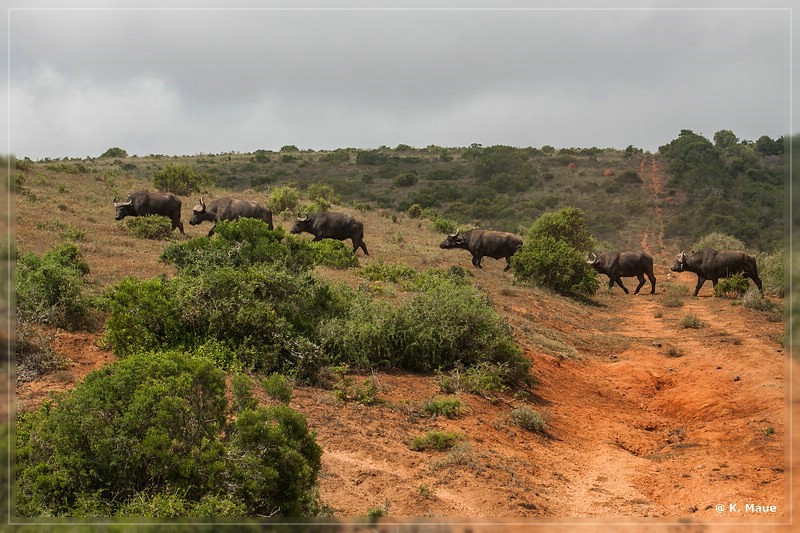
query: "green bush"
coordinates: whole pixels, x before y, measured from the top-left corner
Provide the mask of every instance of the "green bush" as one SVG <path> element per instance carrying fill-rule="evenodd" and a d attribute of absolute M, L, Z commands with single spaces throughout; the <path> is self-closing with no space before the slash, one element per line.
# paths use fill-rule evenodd
<path fill-rule="evenodd" d="M 512 370 L 507 363 L 498 363 L 482 362 L 467 368 L 458 365 L 447 373 L 437 372 L 437 384 L 444 393 L 452 394 L 461 391 L 481 396 L 492 402 L 496 401 L 498 395 L 508 390 L 510 384 L 514 382 Z M 529 384 L 534 383 L 531 378 Z"/>
<path fill-rule="evenodd" d="M 172 221 L 167 217 L 159 215 L 151 215 L 153 216 L 131 217 L 126 218 L 125 223 L 126 230 L 135 237 L 144 239 L 157 240 L 166 240 L 172 237 Z"/>
<path fill-rule="evenodd" d="M 409 448 L 415 451 L 435 450 L 440 451 L 451 449 L 456 444 L 464 439 L 463 435 L 453 432 L 432 430 L 422 435 L 413 438 Z"/>
<path fill-rule="evenodd" d="M 439 368 L 447 370 L 459 363 L 467 367 L 483 362 L 504 363 L 509 365 L 509 381 L 527 383 L 530 363 L 522 355 L 503 316 L 496 311 L 483 293 L 463 282 L 459 283 L 446 278 L 433 279 L 406 303 L 392 305 L 372 301 L 368 294 L 358 293 L 347 315 L 325 321 L 321 331 L 321 346 L 336 361 L 345 362 L 357 368 L 366 369 L 377 367 L 398 368 L 415 372 L 431 372 Z"/>
<path fill-rule="evenodd" d="M 449 234 L 454 233 L 458 229 L 458 225 L 454 221 L 444 218 L 436 216 L 432 221 L 432 225 L 434 230 L 438 232 L 443 233 Z"/>
<path fill-rule="evenodd" d="M 694 315 L 687 315 L 682 318 L 680 322 L 680 326 L 685 329 L 689 328 L 694 329 L 702 329 L 705 325 L 701 319 Z"/>
<path fill-rule="evenodd" d="M 464 413 L 465 407 L 459 398 L 455 397 L 447 397 L 435 396 L 424 403 L 423 408 L 425 411 L 431 415 L 435 415 L 444 416 L 448 418 L 455 418 Z"/>
<path fill-rule="evenodd" d="M 511 258 L 511 265 L 518 280 L 551 289 L 561 294 L 569 296 L 577 295 L 584 296 L 590 296 L 595 293 L 599 285 L 596 273 L 586 261 L 584 255 L 564 240 L 557 240 L 549 235 L 544 235 L 534 239 L 529 235 L 523 245 Z"/>
<path fill-rule="evenodd" d="M 321 352 L 313 341 L 317 337 L 319 325 L 323 319 L 341 314 L 349 299 L 345 293 L 306 274 L 296 274 L 266 264 L 249 268 L 220 267 L 188 275 L 180 275 L 169 281 L 159 278 L 141 281 L 129 278 L 114 286 L 108 296 L 110 315 L 106 324 L 106 338 L 115 355 L 124 356 L 149 350 L 173 348 L 195 351 L 227 366 L 252 370 L 298 372 L 298 379 L 312 381 L 323 363 Z"/>
<path fill-rule="evenodd" d="M 311 241 L 309 244 L 314 253 L 314 264 L 319 265 L 327 266 L 340 269 L 355 268 L 359 267 L 359 263 L 358 259 L 351 249 L 342 241 L 331 239 L 324 239 L 316 242 Z"/>
<path fill-rule="evenodd" d="M 294 212 L 299 204 L 300 198 L 300 193 L 296 188 L 289 186 L 274 187 L 270 193 L 269 202 L 269 206 L 275 213 Z"/>
<path fill-rule="evenodd" d="M 295 272 L 309 271 L 315 265 L 315 258 L 326 256 L 315 251 L 310 241 L 293 235 L 286 235 L 281 227 L 271 231 L 263 221 L 243 217 L 237 221 L 220 221 L 216 226 L 214 238 L 200 237 L 167 245 L 160 258 L 163 262 L 175 265 L 183 274 L 198 274 L 213 268 L 226 266 L 246 268 L 251 265 L 264 263 L 278 265 Z"/>
<path fill-rule="evenodd" d="M 526 243 L 548 238 L 568 243 L 572 248 L 584 255 L 597 247 L 597 242 L 588 231 L 583 210 L 572 207 L 566 207 L 556 212 L 546 213 L 537 218 L 527 231 Z"/>
<path fill-rule="evenodd" d="M 269 397 L 284 404 L 288 405 L 292 397 L 292 388 L 291 384 L 287 378 L 281 374 L 273 373 L 261 381 L 262 388 Z"/>
<path fill-rule="evenodd" d="M 118 356 L 126 356 L 136 353 L 181 345 L 185 342 L 187 333 L 181 321 L 181 309 L 175 296 L 172 283 L 162 278 L 152 278 L 144 281 L 128 276 L 110 289 L 107 298 L 110 314 L 106 322 L 105 338 L 114 353 Z"/>
<path fill-rule="evenodd" d="M 360 269 L 360 275 L 371 281 L 386 281 L 394 283 L 399 283 L 403 281 L 410 281 L 416 278 L 417 274 L 416 270 L 406 265 L 398 263 L 391 263 L 385 264 L 382 259 L 365 266 Z"/>
<path fill-rule="evenodd" d="M 118 147 L 113 147 L 106 150 L 102 155 L 101 153 L 100 158 L 125 158 L 129 156 L 125 150 Z"/>
<path fill-rule="evenodd" d="M 18 257 L 15 280 L 16 296 L 16 316 L 19 321 L 40 324 L 46 324 L 67 329 L 74 329 L 85 324 L 88 317 L 89 303 L 82 293 L 86 276 L 89 272 L 89 268 L 80 249 L 74 243 L 64 243 L 47 252 L 41 257 L 31 253 Z"/>
<path fill-rule="evenodd" d="M 255 409 L 257 406 L 257 400 L 253 395 L 253 391 L 255 387 L 255 381 L 249 375 L 239 372 L 235 372 L 231 377 L 231 389 L 234 409 L 238 413 L 248 409 Z"/>
<path fill-rule="evenodd" d="M 714 289 L 714 294 L 719 297 L 736 298 L 741 298 L 747 291 L 750 286 L 749 278 L 745 278 L 742 273 L 737 273 L 727 278 L 720 279 Z"/>
<path fill-rule="evenodd" d="M 541 434 L 546 433 L 546 424 L 542 415 L 529 407 L 524 407 L 516 408 L 511 411 L 511 421 L 516 425 L 526 430 Z"/>
<path fill-rule="evenodd" d="M 412 186 L 417 183 L 418 179 L 418 175 L 412 172 L 407 172 L 405 173 L 399 174 L 393 178 L 393 185 L 396 187 L 408 187 Z"/>
<path fill-rule="evenodd" d="M 735 237 L 719 232 L 712 232 L 699 239 L 694 245 L 694 250 L 713 249 L 720 250 L 745 250 L 745 244 L 740 240 Z"/>
<path fill-rule="evenodd" d="M 786 271 L 786 254 L 784 248 L 780 248 L 772 254 L 759 254 L 757 257 L 759 275 L 762 280 L 765 294 L 770 294 L 781 297 L 785 296 L 787 284 Z"/>
<path fill-rule="evenodd" d="M 225 393 L 225 375 L 208 360 L 172 353 L 151 353 L 118 361 L 90 374 L 72 392 L 44 405 L 39 411 L 20 415 L 17 426 L 17 511 L 22 516 L 195 516 L 199 515 L 298 516 L 311 515 L 317 510 L 316 490 L 321 451 L 302 414 L 285 407 L 245 409 L 232 418 Z"/>
<path fill-rule="evenodd" d="M 154 187 L 161 191 L 171 192 L 180 196 L 186 196 L 192 193 L 199 192 L 202 186 L 209 182 L 206 178 L 196 171 L 193 166 L 183 163 L 178 163 L 174 164 L 167 164 L 161 169 L 154 172 L 153 183 Z"/>

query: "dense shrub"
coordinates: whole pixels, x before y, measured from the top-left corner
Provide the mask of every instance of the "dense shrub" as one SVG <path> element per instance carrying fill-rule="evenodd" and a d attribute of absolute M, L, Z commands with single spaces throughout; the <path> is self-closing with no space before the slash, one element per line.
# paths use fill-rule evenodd
<path fill-rule="evenodd" d="M 325 257 L 325 253 L 316 251 L 309 240 L 286 234 L 281 227 L 271 231 L 263 221 L 243 217 L 237 221 L 221 221 L 216 225 L 214 238 L 201 237 L 167 245 L 161 255 L 161 260 L 174 265 L 183 273 L 202 272 L 214 268 L 223 266 L 246 267 L 254 264 L 265 263 L 280 265 L 292 271 L 305 271 L 313 268 L 316 258 Z"/>
<path fill-rule="evenodd" d="M 213 347 L 214 356 L 241 368 L 268 371 L 292 371 L 309 372 L 321 355 L 313 342 L 322 319 L 339 314 L 346 301 L 339 291 L 307 274 L 296 274 L 266 264 L 249 268 L 220 267 L 188 275 L 180 275 L 169 281 L 158 278 L 142 281 L 129 278 L 114 287 L 109 296 L 111 314 L 106 325 L 106 338 L 113 351 L 122 356 L 149 350 L 173 348 L 197 350 L 213 339 L 232 352 Z"/>
<path fill-rule="evenodd" d="M 719 297 L 736 298 L 741 298 L 747 291 L 750 285 L 748 278 L 745 278 L 742 273 L 737 273 L 727 278 L 720 279 L 714 289 L 714 294 Z"/>
<path fill-rule="evenodd" d="M 417 275 L 417 271 L 406 265 L 398 263 L 387 263 L 379 260 L 363 267 L 360 271 L 360 275 L 371 281 L 388 281 L 394 283 L 399 283 L 403 281 L 412 281 Z"/>
<path fill-rule="evenodd" d="M 292 212 L 297 209 L 300 199 L 300 193 L 296 188 L 289 186 L 274 187 L 270 194 L 269 201 L 269 205 L 272 210 L 277 213 Z"/>
<path fill-rule="evenodd" d="M 64 243 L 47 252 L 41 257 L 31 253 L 20 256 L 17 261 L 16 284 L 17 319 L 20 321 L 72 329 L 79 327 L 87 320 L 88 304 L 82 292 L 89 268 L 80 249 L 73 243 Z"/>
<path fill-rule="evenodd" d="M 138 238 L 154 240 L 163 240 L 172 238 L 172 221 L 167 217 L 159 215 L 151 215 L 153 216 L 134 217 L 130 217 L 125 220 L 125 226 L 127 231 L 134 236 Z"/>
<path fill-rule="evenodd" d="M 157 190 L 171 192 L 180 196 L 185 196 L 195 192 L 199 192 L 202 186 L 208 182 L 209 180 L 200 174 L 193 166 L 183 163 L 167 164 L 161 169 L 154 172 L 153 183 Z"/>
<path fill-rule="evenodd" d="M 523 406 L 512 410 L 510 415 L 512 423 L 526 430 L 542 434 L 546 433 L 546 423 L 543 416 L 541 414 L 529 407 Z"/>
<path fill-rule="evenodd" d="M 291 384 L 287 378 L 281 374 L 273 373 L 262 380 L 261 384 L 264 391 L 269 397 L 284 404 L 288 405 L 292 397 L 292 388 Z"/>
<path fill-rule="evenodd" d="M 128 358 L 91 373 L 74 391 L 32 413 L 20 415 L 17 427 L 17 510 L 21 516 L 212 516 L 219 515 L 273 516 L 302 516 L 315 513 L 321 450 L 307 426 L 304 416 L 284 406 L 269 408 L 245 408 L 232 419 L 225 393 L 225 375 L 209 361 L 176 353 L 154 353 Z"/>
<path fill-rule="evenodd" d="M 517 279 L 543 287 L 549 288 L 564 295 L 576 295 L 589 296 L 595 293 L 599 285 L 595 271 L 587 263 L 584 256 L 564 240 L 558 240 L 548 235 L 533 239 L 529 236 L 522 247 L 511 257 L 511 264 Z"/>
<path fill-rule="evenodd" d="M 99 156 L 102 158 L 126 158 L 128 155 L 125 150 L 118 147 L 112 147 L 107 150 Z"/>
<path fill-rule="evenodd" d="M 780 248 L 772 254 L 760 254 L 756 257 L 758 266 L 759 276 L 762 280 L 765 294 L 770 294 L 782 297 L 785 295 L 787 284 L 786 271 L 786 254 L 784 248 Z"/>
<path fill-rule="evenodd" d="M 315 265 L 322 265 L 341 269 L 352 268 L 356 268 L 360 265 L 358 259 L 350 247 L 341 241 L 333 239 L 325 239 L 318 241 L 309 243 L 314 254 L 313 259 Z"/>
<path fill-rule="evenodd" d="M 508 377 L 510 382 L 527 383 L 529 363 L 522 355 L 511 334 L 510 327 L 481 292 L 467 284 L 455 282 L 446 278 L 429 279 L 426 285 L 408 301 L 400 305 L 390 305 L 373 301 L 365 294 L 359 293 L 347 315 L 327 320 L 321 330 L 322 346 L 334 361 L 345 362 L 359 369 L 380 368 L 399 368 L 415 372 L 431 372 L 437 369 L 449 369 L 458 364 L 470 366 L 483 362 L 507 363 L 511 370 Z"/>
<path fill-rule="evenodd" d="M 712 249 L 721 250 L 745 250 L 745 244 L 737 238 L 721 232 L 712 232 L 699 239 L 694 245 L 694 250 Z"/>
<path fill-rule="evenodd" d="M 543 214 L 535 220 L 526 233 L 526 242 L 529 242 L 549 237 L 556 240 L 565 241 L 570 247 L 579 252 L 586 253 L 591 251 L 597 246 L 597 242 L 590 234 L 586 223 L 584 211 L 578 208 L 567 207 L 558 211 Z"/>

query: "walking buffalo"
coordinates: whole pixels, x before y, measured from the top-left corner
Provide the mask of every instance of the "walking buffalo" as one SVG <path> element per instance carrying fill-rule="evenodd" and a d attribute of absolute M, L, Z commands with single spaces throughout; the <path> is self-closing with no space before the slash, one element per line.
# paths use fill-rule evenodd
<path fill-rule="evenodd" d="M 645 282 L 646 275 L 651 284 L 650 295 L 655 293 L 656 280 L 653 267 L 653 257 L 643 252 L 611 252 L 598 256 L 594 253 L 590 254 L 588 263 L 599 273 L 607 275 L 609 279 L 609 290 L 613 287 L 614 283 L 618 284 L 626 294 L 630 294 L 628 290 L 622 283 L 621 277 L 637 277 L 639 282 L 633 294 L 638 294 Z"/>
<path fill-rule="evenodd" d="M 715 288 L 720 278 L 726 278 L 740 272 L 744 277 L 752 279 L 763 295 L 763 286 L 758 274 L 756 262 L 754 258 L 740 251 L 719 251 L 709 248 L 687 254 L 685 250 L 678 254 L 671 270 L 677 272 L 689 271 L 697 274 L 698 280 L 694 293 L 694 297 L 698 295 L 700 289 L 706 280 L 711 280 Z"/>
<path fill-rule="evenodd" d="M 267 208 L 253 201 L 236 199 L 228 197 L 224 197 L 213 201 L 207 206 L 202 196 L 200 198 L 200 204 L 193 207 L 192 216 L 188 222 L 192 225 L 196 225 L 206 221 L 213 221 L 215 224 L 208 233 L 209 238 L 213 235 L 217 222 L 221 220 L 237 220 L 242 217 L 259 219 L 267 223 L 271 231 L 273 229 L 272 212 Z"/>
<path fill-rule="evenodd" d="M 360 247 L 365 255 L 369 255 L 367 248 L 363 240 L 363 224 L 352 216 L 343 213 L 331 212 L 320 212 L 297 219 L 290 231 L 293 235 L 305 232 L 314 235 L 313 241 L 318 241 L 322 239 L 333 239 L 342 241 L 348 239 L 352 241 L 354 254 Z"/>
<path fill-rule="evenodd" d="M 462 233 L 458 232 L 450 235 L 438 246 L 443 249 L 459 248 L 468 250 L 473 255 L 472 264 L 478 268 L 482 268 L 481 263 L 482 258 L 486 256 L 496 259 L 505 258 L 507 263 L 503 271 L 507 271 L 511 268 L 510 259 L 523 243 L 522 239 L 518 236 L 510 233 L 479 229 L 475 229 Z"/>
<path fill-rule="evenodd" d="M 175 195 L 171 193 L 155 192 L 143 191 L 132 192 L 124 202 L 119 202 L 114 197 L 114 206 L 116 211 L 115 220 L 121 220 L 127 216 L 138 216 L 159 215 L 167 217 L 172 221 L 172 231 L 177 227 L 183 235 L 184 233 L 184 227 L 181 221 L 181 200 Z"/>

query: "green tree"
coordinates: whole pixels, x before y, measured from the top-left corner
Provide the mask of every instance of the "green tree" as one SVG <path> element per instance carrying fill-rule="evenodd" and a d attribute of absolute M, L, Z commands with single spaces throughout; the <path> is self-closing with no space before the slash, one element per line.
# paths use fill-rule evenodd
<path fill-rule="evenodd" d="M 739 140 L 734 133 L 730 130 L 720 130 L 715 133 L 713 138 L 715 146 L 721 149 L 726 150 L 732 148 L 738 144 Z"/>
<path fill-rule="evenodd" d="M 546 213 L 537 218 L 528 230 L 526 241 L 533 241 L 546 237 L 550 237 L 556 240 L 563 240 L 578 252 L 590 252 L 596 247 L 597 243 L 587 229 L 584 210 L 573 207 L 567 207 L 555 212 Z"/>
<path fill-rule="evenodd" d="M 185 196 L 195 192 L 199 192 L 201 188 L 208 180 L 198 172 L 193 166 L 183 163 L 178 163 L 174 164 L 167 164 L 161 169 L 154 171 L 153 184 L 158 190 L 174 193 L 181 196 Z"/>
<path fill-rule="evenodd" d="M 112 147 L 105 151 L 100 157 L 103 158 L 125 158 L 129 156 L 126 151 L 118 147 Z"/>
<path fill-rule="evenodd" d="M 755 146 L 756 151 L 761 155 L 779 155 L 785 152 L 784 151 L 783 138 L 781 138 L 774 140 L 764 134 L 756 141 Z"/>

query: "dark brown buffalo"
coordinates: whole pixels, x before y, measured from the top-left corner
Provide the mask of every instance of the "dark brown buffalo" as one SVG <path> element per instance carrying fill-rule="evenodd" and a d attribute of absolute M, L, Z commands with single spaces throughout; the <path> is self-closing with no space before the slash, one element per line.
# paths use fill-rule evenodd
<path fill-rule="evenodd" d="M 236 199 L 228 197 L 219 198 L 206 205 L 202 196 L 199 205 L 193 206 L 192 215 L 189 222 L 193 226 L 206 221 L 211 221 L 215 223 L 208 234 L 209 237 L 213 235 L 217 222 L 221 220 L 237 220 L 242 217 L 259 219 L 267 223 L 271 231 L 273 229 L 272 212 L 267 208 L 254 201 Z"/>
<path fill-rule="evenodd" d="M 360 247 L 366 255 L 370 255 L 363 240 L 363 224 L 352 216 L 343 213 L 329 212 L 319 212 L 297 220 L 290 231 L 293 235 L 305 232 L 314 235 L 313 241 L 318 241 L 322 239 L 333 239 L 342 241 L 351 238 L 354 254 Z"/>
<path fill-rule="evenodd" d="M 121 220 L 127 216 L 140 216 L 159 215 L 167 217 L 172 221 L 172 231 L 177 227 L 183 235 L 185 230 L 181 221 L 181 200 L 175 195 L 171 193 L 157 192 L 151 192 L 142 190 L 130 194 L 124 202 L 118 202 L 116 197 L 114 200 L 114 206 L 116 210 L 115 220 Z"/>
<path fill-rule="evenodd" d="M 678 254 L 671 270 L 677 272 L 689 271 L 697 274 L 698 280 L 694 293 L 694 297 L 698 295 L 700 289 L 706 280 L 711 280 L 715 288 L 720 278 L 726 278 L 740 272 L 744 277 L 752 279 L 763 295 L 763 286 L 758 274 L 756 262 L 754 258 L 740 251 L 719 251 L 709 248 L 687 254 L 685 250 Z"/>
<path fill-rule="evenodd" d="M 507 271 L 511 268 L 510 259 L 523 243 L 520 237 L 511 233 L 501 232 L 490 230 L 476 229 L 462 233 L 458 232 L 447 237 L 439 246 L 443 249 L 459 248 L 468 250 L 472 255 L 472 264 L 478 268 L 482 268 L 481 263 L 482 258 L 486 256 L 496 259 L 505 258 L 507 263 L 503 271 Z"/>
<path fill-rule="evenodd" d="M 643 252 L 611 252 L 598 256 L 594 253 L 590 254 L 588 263 L 599 273 L 607 275 L 609 279 L 609 291 L 615 283 L 620 286 L 627 295 L 629 291 L 622 283 L 621 277 L 637 277 L 639 282 L 633 294 L 638 294 L 645 282 L 645 275 L 651 284 L 650 294 L 655 294 L 656 280 L 653 267 L 654 263 L 651 256 Z"/>

